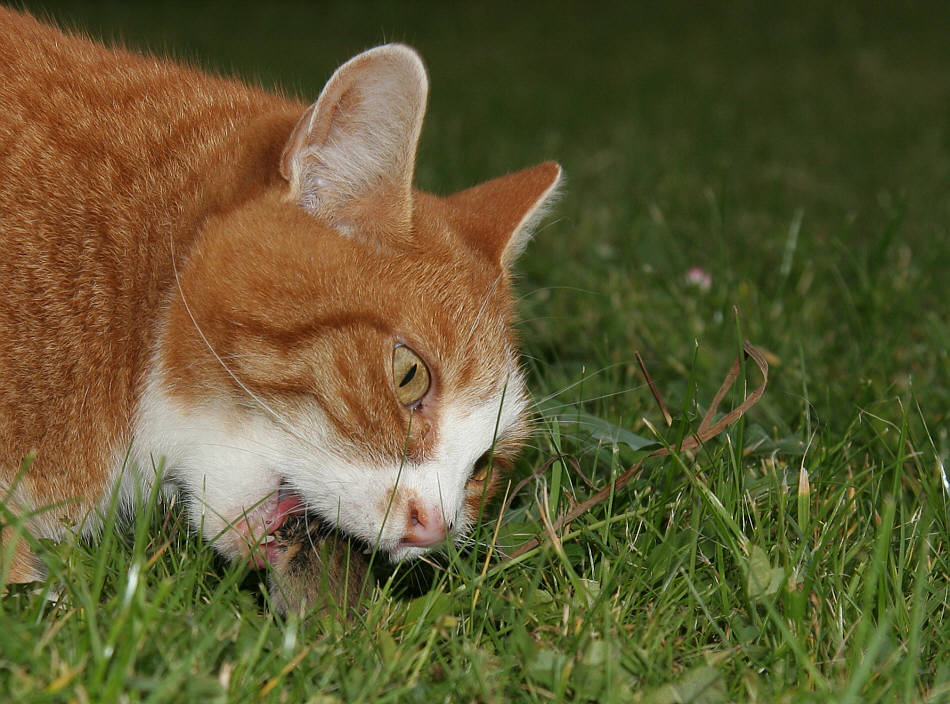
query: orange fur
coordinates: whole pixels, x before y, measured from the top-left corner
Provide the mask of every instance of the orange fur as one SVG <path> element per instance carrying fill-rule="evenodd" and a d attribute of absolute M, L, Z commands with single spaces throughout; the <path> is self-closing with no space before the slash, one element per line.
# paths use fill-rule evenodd
<path fill-rule="evenodd" d="M 405 455 L 407 462 L 424 463 L 452 429 L 441 422 L 444 408 L 483 403 L 506 384 L 513 346 L 508 266 L 523 244 L 514 233 L 551 192 L 560 168 L 548 163 L 443 199 L 411 189 L 412 168 L 425 96 L 425 76 L 402 47 L 349 63 L 313 107 L 173 64 L 94 44 L 0 7 L 0 310 L 0 498 L 21 514 L 56 503 L 56 507 L 26 522 L 35 536 L 56 538 L 83 525 L 114 487 L 116 465 L 132 442 L 148 379 L 156 375 L 168 400 L 188 412 L 217 407 L 238 434 L 246 423 L 267 421 L 261 405 L 300 429 L 319 417 L 349 455 L 368 465 Z M 386 90 L 410 95 L 407 110 L 367 136 L 392 133 L 393 139 L 365 149 L 372 166 L 350 165 L 344 136 L 353 132 L 348 116 L 391 97 L 371 82 L 387 81 Z M 434 382 L 423 404 L 409 410 L 395 400 L 390 362 L 394 342 L 407 344 L 427 361 Z M 41 576 L 20 545 L 8 577 L 17 582 Z M 508 430 L 498 457 L 510 457 L 524 433 L 521 419 Z M 32 466 L 14 489 L 15 473 L 29 451 L 37 452 Z M 223 547 L 230 558 L 241 550 Z"/>

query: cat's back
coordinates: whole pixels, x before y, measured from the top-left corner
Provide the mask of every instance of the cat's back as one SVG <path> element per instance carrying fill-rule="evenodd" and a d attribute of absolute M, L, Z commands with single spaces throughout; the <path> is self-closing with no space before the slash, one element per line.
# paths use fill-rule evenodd
<path fill-rule="evenodd" d="M 31 17 L 0 7 L 0 159 L 4 172 L 22 187 L 17 191 L 21 201 L 40 197 L 45 185 L 56 189 L 60 199 L 81 203 L 99 197 L 99 204 L 130 205 L 138 195 L 146 203 L 185 186 L 197 171 L 224 148 L 236 125 L 281 101 L 274 97 L 234 81 L 217 78 L 178 64 L 109 47 L 62 32 Z"/>
<path fill-rule="evenodd" d="M 167 278 L 170 248 L 186 249 L 204 215 L 228 207 L 242 189 L 248 189 L 253 159 L 268 154 L 268 144 L 252 144 L 262 131 L 249 128 L 263 116 L 297 112 L 293 104 L 252 87 L 168 61 L 107 46 L 61 30 L 0 6 L 0 193 L 0 274 L 9 285 L 0 289 L 0 309 L 5 301 L 15 307 L 47 297 L 46 313 L 64 303 L 67 313 L 80 311 L 114 293 L 112 308 L 135 301 L 147 307 L 154 305 L 152 289 Z M 44 323 L 53 327 L 69 321 L 48 315 Z M 86 328 L 98 321 L 86 319 Z"/>

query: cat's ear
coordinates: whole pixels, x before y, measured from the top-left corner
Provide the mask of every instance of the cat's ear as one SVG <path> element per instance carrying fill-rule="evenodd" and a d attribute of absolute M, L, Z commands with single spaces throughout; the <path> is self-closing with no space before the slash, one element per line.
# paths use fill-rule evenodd
<path fill-rule="evenodd" d="M 414 161 L 428 94 L 428 79 L 421 60 L 414 50 L 404 45 L 389 44 L 361 53 L 336 70 L 316 102 L 300 118 L 282 154 L 280 172 L 290 185 L 290 196 L 302 207 L 330 220 L 335 225 L 345 228 L 358 213 L 360 200 L 367 198 L 372 202 L 361 207 L 371 209 L 373 219 L 381 219 L 393 227 L 408 227 L 411 221 Z"/>
<path fill-rule="evenodd" d="M 447 200 L 453 206 L 456 222 L 472 246 L 507 269 L 528 243 L 535 227 L 556 199 L 562 171 L 558 163 L 546 162 L 532 167 L 494 179 L 449 196 Z"/>

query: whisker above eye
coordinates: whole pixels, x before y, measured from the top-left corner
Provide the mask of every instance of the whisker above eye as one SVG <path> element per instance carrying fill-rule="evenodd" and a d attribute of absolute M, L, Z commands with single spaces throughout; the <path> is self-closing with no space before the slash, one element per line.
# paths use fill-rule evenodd
<path fill-rule="evenodd" d="M 499 283 L 503 277 L 503 273 L 500 272 L 493 281 L 491 286 L 484 296 L 479 309 L 470 327 L 469 332 L 464 346 L 467 348 L 471 343 L 480 320 L 485 311 L 492 296 L 495 292 Z"/>
<path fill-rule="evenodd" d="M 529 291 L 523 293 L 517 297 L 517 302 L 520 303 L 525 301 L 531 297 L 545 292 L 556 291 L 566 291 L 574 293 L 580 293 L 603 298 L 603 293 L 598 291 L 574 286 L 560 285 L 553 286 L 537 287 Z"/>

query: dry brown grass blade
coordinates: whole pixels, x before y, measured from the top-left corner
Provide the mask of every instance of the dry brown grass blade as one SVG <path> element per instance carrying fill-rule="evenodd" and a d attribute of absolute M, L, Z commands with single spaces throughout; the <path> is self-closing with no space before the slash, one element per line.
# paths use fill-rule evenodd
<path fill-rule="evenodd" d="M 653 381 L 639 352 L 635 352 L 635 356 L 644 377 L 655 400 L 664 418 L 664 421 L 668 428 L 672 426 L 672 417 L 665 405 Z"/>
<path fill-rule="evenodd" d="M 763 355 L 747 340 L 743 346 L 744 354 L 753 360 L 762 375 L 762 380 L 759 386 L 746 396 L 742 403 L 714 423 L 721 402 L 733 385 L 741 372 L 742 358 L 737 358 L 713 399 L 696 432 L 683 440 L 677 450 L 693 450 L 706 443 L 734 423 L 758 402 L 765 390 L 768 379 L 768 365 Z M 667 446 L 654 451 L 642 458 L 611 483 L 600 489 L 585 501 L 575 504 L 553 524 L 554 531 L 561 531 L 566 525 L 622 489 L 637 475 L 646 460 L 670 454 L 673 450 Z M 541 538 L 531 538 L 505 557 L 502 561 L 511 560 L 540 545 Z M 558 457 L 545 462 L 527 478 L 518 484 L 503 509 L 507 510 L 512 497 L 529 481 L 545 471 Z"/>

